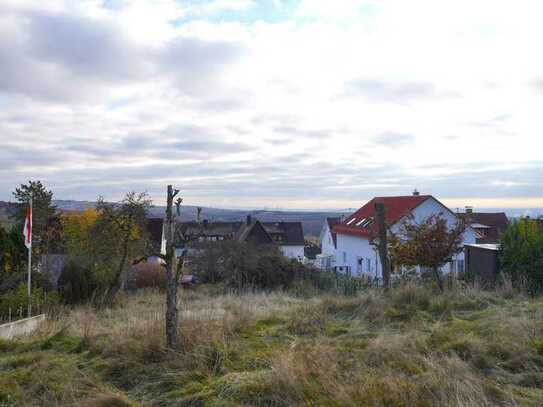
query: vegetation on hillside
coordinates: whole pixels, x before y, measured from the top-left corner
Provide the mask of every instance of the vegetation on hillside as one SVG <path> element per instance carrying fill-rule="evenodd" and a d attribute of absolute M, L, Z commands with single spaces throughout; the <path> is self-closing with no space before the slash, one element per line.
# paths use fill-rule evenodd
<path fill-rule="evenodd" d="M 97 311 L 86 307 L 68 310 L 46 326 L 38 335 L 25 341 L 0 343 L 0 405 L 76 405 L 221 406 L 236 405 L 259 406 L 325 405 L 334 406 L 538 406 L 543 404 L 543 300 L 525 298 L 509 291 L 487 293 L 467 288 L 448 291 L 441 295 L 429 289 L 410 285 L 392 289 L 388 297 L 371 290 L 357 297 L 297 297 L 284 293 L 229 295 L 211 292 L 217 287 L 183 292 L 179 351 L 168 350 L 164 344 L 163 298 L 153 292 L 140 293 L 125 300 L 121 307 Z"/>

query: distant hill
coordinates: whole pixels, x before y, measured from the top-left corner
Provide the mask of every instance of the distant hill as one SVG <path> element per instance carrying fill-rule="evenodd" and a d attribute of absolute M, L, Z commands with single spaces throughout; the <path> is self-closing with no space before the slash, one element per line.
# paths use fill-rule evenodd
<path fill-rule="evenodd" d="M 336 211 L 298 211 L 276 210 L 254 210 L 224 209 L 207 207 L 203 207 L 202 214 L 202 218 L 212 221 L 236 221 L 243 220 L 249 215 L 264 222 L 293 221 L 298 221 L 302 222 L 304 229 L 304 233 L 306 237 L 315 236 L 319 235 L 322 225 L 326 217 L 335 217 L 339 216 L 343 213 L 349 213 L 352 211 L 346 211 L 342 212 Z M 88 201 L 64 200 L 55 200 L 54 203 L 60 211 L 69 211 L 78 212 L 96 206 L 96 202 Z M 477 211 L 486 212 L 484 211 L 492 212 L 505 211 L 510 218 L 515 218 L 522 215 L 529 215 L 533 217 L 543 214 L 542 208 L 527 209 L 507 208 L 508 209 L 496 208 L 476 208 Z M 9 217 L 15 208 L 14 204 L 6 202 L 0 201 L 0 224 L 5 226 L 11 224 Z M 197 212 L 197 206 L 183 205 L 181 211 L 181 220 L 188 221 L 196 220 Z M 150 217 L 160 217 L 164 215 L 165 207 L 161 206 L 153 206 L 150 212 Z"/>
<path fill-rule="evenodd" d="M 312 211 L 289 211 L 267 210 L 247 210 L 225 209 L 202 207 L 202 219 L 207 219 L 211 221 L 236 221 L 243 220 L 249 215 L 264 222 L 295 221 L 302 221 L 305 237 L 319 236 L 321 228 L 326 217 L 340 216 L 340 212 Z M 88 201 L 56 200 L 54 203 L 60 211 L 82 211 L 86 209 L 95 207 L 97 203 Z M 181 220 L 190 221 L 196 220 L 197 216 L 197 206 L 185 205 L 181 207 Z M 153 206 L 150 211 L 150 217 L 160 217 L 164 215 L 165 211 L 165 206 Z"/>

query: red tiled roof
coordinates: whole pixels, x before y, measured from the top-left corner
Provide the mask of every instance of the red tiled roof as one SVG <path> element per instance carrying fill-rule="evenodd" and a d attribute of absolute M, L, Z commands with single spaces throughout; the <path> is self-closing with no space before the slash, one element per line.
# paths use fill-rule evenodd
<path fill-rule="evenodd" d="M 353 235 L 358 236 L 370 237 L 377 232 L 377 226 L 375 220 L 375 209 L 374 207 L 376 203 L 383 203 L 385 207 L 385 221 L 387 225 L 391 225 L 399 221 L 399 220 L 428 199 L 433 197 L 430 195 L 410 195 L 410 196 L 376 197 L 371 200 L 339 224 L 334 226 L 333 231 L 336 233 Z"/>

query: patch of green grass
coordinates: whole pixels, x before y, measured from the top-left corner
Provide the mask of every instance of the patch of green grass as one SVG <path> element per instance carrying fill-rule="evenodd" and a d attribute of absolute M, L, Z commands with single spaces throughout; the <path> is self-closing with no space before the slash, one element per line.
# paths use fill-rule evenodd
<path fill-rule="evenodd" d="M 246 297 L 214 297 L 206 293 L 194 292 L 184 298 L 184 308 L 196 313 L 213 303 L 218 311 L 208 310 L 181 322 L 181 347 L 167 351 L 155 319 L 157 310 L 149 312 L 149 308 L 161 306 L 161 299 L 153 296 L 128 298 L 122 307 L 97 313 L 89 322 L 76 309 L 68 328 L 53 330 L 51 334 L 24 341 L 0 341 L 0 406 L 31 405 L 132 406 L 294 406 L 298 405 L 347 406 L 369 405 L 384 406 L 538 406 L 543 405 L 543 301 L 536 299 L 503 298 L 474 290 L 448 292 L 443 295 L 422 287 L 407 286 L 395 289 L 387 296 L 373 290 L 358 297 L 315 297 L 302 300 L 273 294 L 251 294 Z M 139 307 L 143 310 L 139 321 L 131 318 Z M 254 307 L 243 306 L 250 299 Z"/>

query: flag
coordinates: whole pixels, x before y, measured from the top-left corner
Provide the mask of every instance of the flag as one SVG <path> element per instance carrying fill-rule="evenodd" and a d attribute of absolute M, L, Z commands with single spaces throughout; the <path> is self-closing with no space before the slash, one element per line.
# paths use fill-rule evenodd
<path fill-rule="evenodd" d="M 28 209 L 26 216 L 23 233 L 25 240 L 25 246 L 29 249 L 31 248 L 32 242 L 32 206 L 30 203 Z"/>

